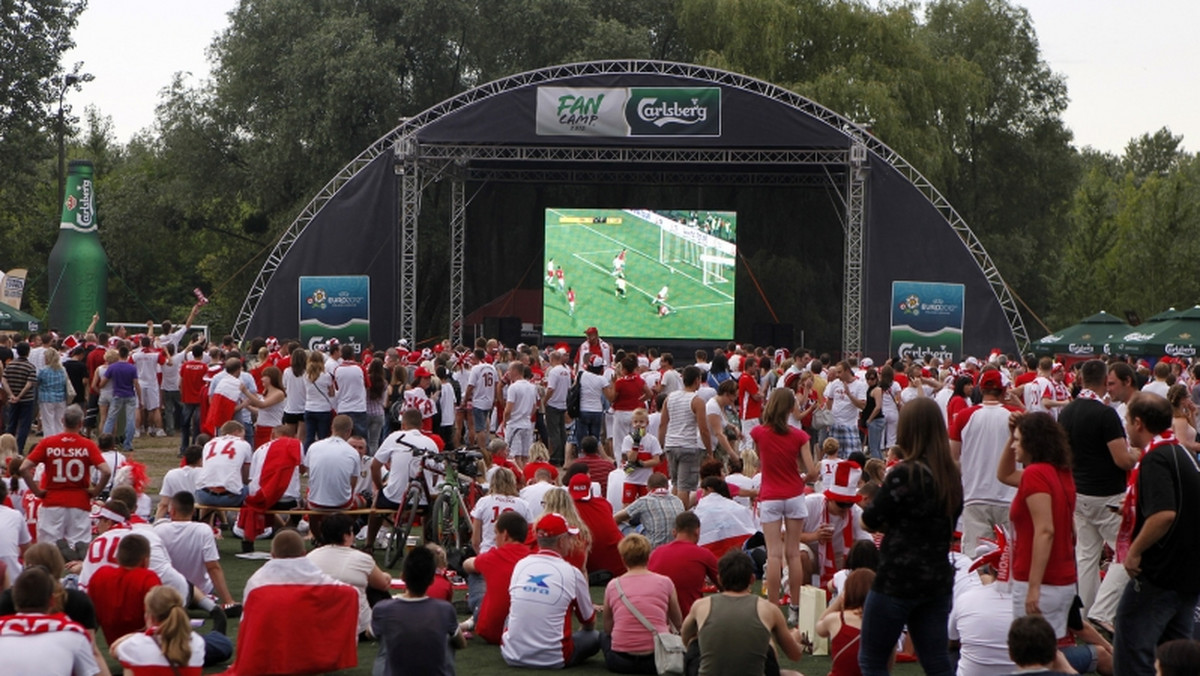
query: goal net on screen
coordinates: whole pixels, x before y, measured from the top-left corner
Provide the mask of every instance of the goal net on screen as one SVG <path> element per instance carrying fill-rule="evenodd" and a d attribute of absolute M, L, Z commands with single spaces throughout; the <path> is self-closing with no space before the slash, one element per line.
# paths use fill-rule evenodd
<path fill-rule="evenodd" d="M 631 210 L 630 213 L 658 227 L 659 231 L 659 242 L 658 263 L 668 267 L 698 273 L 705 286 L 727 283 L 733 274 L 733 269 L 736 263 L 736 245 L 732 243 L 706 233 L 693 225 L 680 222 L 649 210 Z"/>

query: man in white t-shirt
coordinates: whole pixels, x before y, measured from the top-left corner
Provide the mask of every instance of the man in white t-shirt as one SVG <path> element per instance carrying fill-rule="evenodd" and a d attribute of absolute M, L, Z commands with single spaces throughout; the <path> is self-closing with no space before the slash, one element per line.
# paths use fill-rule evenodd
<path fill-rule="evenodd" d="M 240 422 L 231 420 L 224 423 L 220 429 L 221 435 L 209 441 L 204 447 L 202 464 L 195 478 L 197 490 L 195 494 L 196 501 L 200 506 L 236 507 L 242 504 L 247 493 L 247 483 L 253 450 L 244 438 L 244 428 Z M 201 509 L 201 517 L 206 517 L 206 510 Z"/>
<path fill-rule="evenodd" d="M 2 504 L 8 494 L 8 482 L 0 480 L 0 562 L 6 563 L 9 586 L 14 581 L 21 570 L 20 559 L 31 544 L 32 537 L 21 513 Z M 0 585 L 5 583 L 0 575 Z"/>
<path fill-rule="evenodd" d="M 131 353 L 130 358 L 137 371 L 137 379 L 142 393 L 137 414 L 137 426 L 139 430 L 145 430 L 149 436 L 166 436 L 162 428 L 161 405 L 158 377 L 159 367 L 166 362 L 166 353 L 152 347 L 152 339 L 148 336 L 142 336 L 139 349 Z"/>
<path fill-rule="evenodd" d="M 571 384 L 571 373 L 569 367 L 564 364 L 565 354 L 556 348 L 549 353 L 550 368 L 546 375 L 546 384 L 543 401 L 551 463 L 561 465 L 564 461 L 566 444 L 565 417 L 567 397 Z"/>
<path fill-rule="evenodd" d="M 1013 612 L 1010 588 L 1007 582 L 997 582 L 991 574 L 984 575 L 981 570 L 982 583 L 971 585 L 959 592 L 957 588 L 952 611 L 948 621 L 948 635 L 951 640 L 960 642 L 959 673 L 985 676 L 998 676 L 1016 673 L 1020 671 L 1010 658 L 1007 637 L 1013 618 Z M 975 569 L 978 564 L 972 564 L 971 569 Z"/>
<path fill-rule="evenodd" d="M 353 421 L 349 416 L 338 414 L 332 421 L 330 437 L 313 443 L 306 452 L 303 464 L 308 470 L 308 502 L 311 509 L 343 509 L 361 507 L 354 498 L 361 465 L 358 452 L 347 442 L 353 431 Z"/>
<path fill-rule="evenodd" d="M 481 347 L 474 351 L 475 365 L 471 367 L 465 398 L 471 404 L 471 414 L 469 421 L 476 445 L 481 448 L 486 448 L 488 440 L 490 415 L 497 399 L 500 395 L 501 385 L 499 375 L 493 365 L 485 361 L 487 354 Z"/>
<path fill-rule="evenodd" d="M 167 471 L 163 478 L 159 494 L 160 498 L 155 515 L 155 519 L 160 519 L 168 515 L 170 499 L 178 492 L 185 491 L 195 494 L 196 490 L 196 478 L 199 472 L 203 457 L 203 447 L 196 445 L 191 445 L 183 453 L 184 465 Z"/>
<path fill-rule="evenodd" d="M 540 514 L 544 507 L 543 502 L 545 494 L 557 487 L 554 482 L 552 474 L 549 469 L 541 468 L 535 472 L 534 479 L 520 490 L 520 496 L 529 506 L 532 512 Z"/>
<path fill-rule="evenodd" d="M 726 415 L 726 409 L 736 402 L 738 394 L 738 383 L 732 379 L 721 382 L 718 387 L 715 395 L 705 402 L 706 422 L 709 427 L 711 437 L 714 441 L 714 450 L 720 449 L 726 458 L 740 458 L 740 451 L 730 441 L 725 432 L 726 427 L 732 425 Z"/>
<path fill-rule="evenodd" d="M 663 353 L 660 357 L 660 374 L 655 394 L 669 394 L 683 389 L 683 382 L 679 373 L 675 368 L 673 357 L 672 353 Z"/>
<path fill-rule="evenodd" d="M 511 602 L 508 624 L 502 636 L 501 655 L 510 666 L 550 669 L 576 666 L 600 650 L 600 635 L 595 629 L 595 609 L 591 599 L 587 581 L 580 570 L 564 560 L 563 555 L 575 544 L 571 536 L 580 533 L 559 514 L 548 514 L 538 520 L 535 529 L 539 550 L 519 561 L 514 568 L 509 588 Z M 572 632 L 571 610 L 583 626 L 580 631 Z"/>
<path fill-rule="evenodd" d="M 341 345 L 341 361 L 333 370 L 332 375 L 336 389 L 333 407 L 339 414 L 348 415 L 352 421 L 354 434 L 365 438 L 367 434 L 367 381 L 365 367 L 355 360 L 355 351 L 352 345 Z"/>
<path fill-rule="evenodd" d="M 156 340 L 158 347 L 164 349 L 169 345 L 174 345 L 178 351 L 182 339 L 190 329 L 203 304 L 197 302 L 192 308 L 182 327 L 175 329 L 169 320 L 162 323 L 162 334 L 158 336 Z M 151 333 L 153 330 L 153 324 L 150 325 Z"/>
<path fill-rule="evenodd" d="M 402 414 L 401 430 L 391 434 L 382 442 L 371 462 L 370 475 L 375 488 L 375 510 L 399 511 L 411 479 L 420 475 L 423 462 L 416 456 L 428 453 L 437 453 L 437 444 L 421 431 L 422 419 L 420 411 L 411 408 Z M 367 543 L 374 543 L 383 518 L 380 513 L 372 513 L 368 520 Z M 383 470 L 386 466 L 388 471 L 386 486 L 384 482 Z M 426 487 L 432 489 L 428 482 Z"/>
<path fill-rule="evenodd" d="M 170 521 L 156 523 L 154 527 L 170 557 L 172 567 L 183 575 L 193 586 L 204 594 L 215 593 L 227 614 L 234 618 L 240 610 L 240 605 L 235 603 L 228 589 L 212 529 L 206 523 L 194 521 L 195 499 L 191 493 L 180 492 L 171 498 Z"/>
<path fill-rule="evenodd" d="M 57 586 L 50 574 L 40 567 L 33 567 L 16 577 L 13 595 L 17 614 L 0 618 L 0 674 L 37 674 L 47 676 L 91 676 L 108 672 L 106 668 L 102 672 L 99 665 L 103 660 L 84 627 L 62 615 L 49 615 L 51 604 Z"/>
<path fill-rule="evenodd" d="M 807 582 L 810 576 L 818 576 L 822 589 L 842 565 L 855 540 L 870 540 L 870 535 L 864 531 L 861 525 L 861 497 L 857 493 L 857 485 L 862 471 L 853 461 L 843 460 L 838 464 L 844 470 L 840 473 L 835 472 L 835 480 L 821 493 L 813 493 L 805 496 L 806 517 L 801 536 L 801 553 Z"/>
<path fill-rule="evenodd" d="M 1050 412 L 1044 400 L 1053 400 L 1053 384 L 1051 378 L 1051 373 L 1055 363 L 1051 357 L 1043 357 L 1038 361 L 1037 375 L 1033 380 L 1024 386 L 1023 396 L 1026 412 Z"/>
<path fill-rule="evenodd" d="M 832 413 L 833 421 L 828 434 L 839 442 L 839 457 L 843 459 L 853 452 L 862 450 L 862 440 L 858 428 L 859 411 L 865 406 L 866 393 L 865 383 L 856 380 L 852 368 L 848 362 L 842 361 L 833 368 L 833 377 L 826 387 L 824 394 L 826 406 Z"/>
<path fill-rule="evenodd" d="M 509 367 L 508 374 L 510 381 L 507 391 L 503 420 L 506 440 L 510 449 L 510 458 L 522 469 L 529 455 L 529 449 L 533 441 L 534 413 L 538 400 L 537 387 L 526 379 L 526 365 L 515 360 Z"/>
<path fill-rule="evenodd" d="M 126 504 L 116 500 L 109 500 L 100 509 L 96 524 L 97 535 L 89 545 L 79 573 L 78 583 L 81 590 L 85 591 L 92 576 L 99 569 L 106 566 L 119 566 L 117 559 L 117 549 L 121 539 L 132 532 L 128 522 L 129 510 Z"/>
<path fill-rule="evenodd" d="M 986 370 L 980 374 L 978 387 L 982 394 L 982 403 L 958 412 L 950 424 L 949 433 L 951 454 L 961 464 L 964 506 L 962 517 L 962 551 L 969 556 L 974 553 L 980 538 L 992 534 L 994 525 L 1008 526 L 1009 522 L 1009 510 L 1017 489 L 1003 484 L 997 477 L 997 465 L 1001 453 L 1010 452 L 1006 447 L 1009 434 L 1009 417 L 1016 409 L 1002 403 L 1005 391 L 999 370 Z"/>

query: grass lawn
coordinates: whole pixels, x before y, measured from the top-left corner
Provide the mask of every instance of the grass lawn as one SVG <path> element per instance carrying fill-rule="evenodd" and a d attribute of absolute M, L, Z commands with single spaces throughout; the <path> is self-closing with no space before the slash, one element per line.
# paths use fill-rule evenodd
<path fill-rule="evenodd" d="M 139 439 L 135 443 L 135 460 L 146 464 L 152 482 L 147 494 L 156 499 L 162 477 L 168 469 L 177 466 L 177 439 Z M 491 646 L 476 637 L 470 641 L 467 648 L 458 652 L 456 660 L 457 673 L 474 675 L 527 672 L 528 670 L 508 667 L 502 659 L 498 646 Z M 221 563 L 230 589 L 236 598 L 242 599 L 242 590 L 247 579 L 262 565 L 262 561 L 240 559 L 234 555 L 240 551 L 240 541 L 232 536 L 218 541 L 218 547 L 222 555 Z M 810 676 L 828 673 L 830 664 L 829 657 L 806 656 L 798 662 L 783 661 L 783 668 L 797 669 Z M 376 643 L 360 643 L 358 652 L 359 667 L 336 673 L 369 675 L 377 649 Z M 598 655 L 579 667 L 572 669 L 569 673 L 592 674 L 607 674 L 602 657 Z M 905 664 L 896 666 L 894 673 L 900 675 L 913 675 L 922 673 L 918 665 Z M 238 620 L 229 620 L 229 633 L 236 647 Z M 592 587 L 592 600 L 602 602 L 603 587 Z M 257 546 L 260 551 L 269 548 L 267 541 L 260 541 Z M 204 673 L 220 673 L 228 664 L 218 668 L 209 669 Z M 286 627 L 280 627 L 280 640 L 286 640 Z M 102 652 L 107 656 L 107 646 L 101 643 Z M 118 670 L 118 665 L 110 659 L 110 666 Z M 382 552 L 376 557 L 382 567 Z M 457 594 L 465 600 L 464 591 Z M 392 574 L 399 576 L 398 568 Z"/>
<path fill-rule="evenodd" d="M 731 267 L 725 274 L 727 281 L 704 284 L 702 269 L 689 264 L 676 262 L 669 253 L 665 263 L 660 260 L 660 228 L 625 211 L 588 209 L 552 209 L 546 211 L 546 259 L 563 268 L 565 285 L 572 288 L 577 296 L 574 316 L 570 315 L 566 294 L 555 284 L 544 284 L 544 333 L 553 336 L 578 336 L 589 326 L 597 326 L 603 336 L 622 337 L 728 340 L 732 338 L 734 313 L 734 276 Z M 622 249 L 626 250 L 625 278 L 627 283 L 625 298 L 617 297 L 612 261 Z M 661 317 L 652 301 L 664 286 L 670 288 L 667 303 L 672 312 Z M 560 223 L 561 219 L 580 218 L 608 218 L 608 223 Z"/>

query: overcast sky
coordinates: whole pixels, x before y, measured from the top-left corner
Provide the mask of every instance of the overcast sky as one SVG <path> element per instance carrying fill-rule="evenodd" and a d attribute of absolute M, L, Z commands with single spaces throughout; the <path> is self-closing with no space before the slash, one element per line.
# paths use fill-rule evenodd
<path fill-rule="evenodd" d="M 1193 71 L 1200 55 L 1196 28 L 1200 23 L 1200 3 L 1193 0 L 1023 0 L 1034 21 L 1044 58 L 1053 70 L 1066 76 L 1071 104 L 1064 117 L 1075 136 L 1075 144 L 1120 153 L 1130 138 L 1168 126 L 1192 150 L 1200 136 L 1200 100 Z M 105 0 L 88 4 L 75 32 L 77 47 L 64 58 L 66 64 L 83 61 L 85 71 L 94 74 L 95 80 L 67 98 L 78 116 L 89 103 L 112 118 L 120 142 L 151 125 L 161 90 L 169 85 L 174 72 L 191 72 L 193 84 L 208 76 L 206 48 L 227 23 L 226 13 L 237 4 L 235 0 Z"/>

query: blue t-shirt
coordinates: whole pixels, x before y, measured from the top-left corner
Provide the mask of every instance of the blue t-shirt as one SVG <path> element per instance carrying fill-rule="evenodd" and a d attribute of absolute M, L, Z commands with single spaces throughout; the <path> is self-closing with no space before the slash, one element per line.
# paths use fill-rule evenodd
<path fill-rule="evenodd" d="M 113 398 L 135 397 L 134 382 L 137 376 L 136 367 L 132 363 L 118 361 L 108 366 L 104 376 L 113 383 Z"/>

